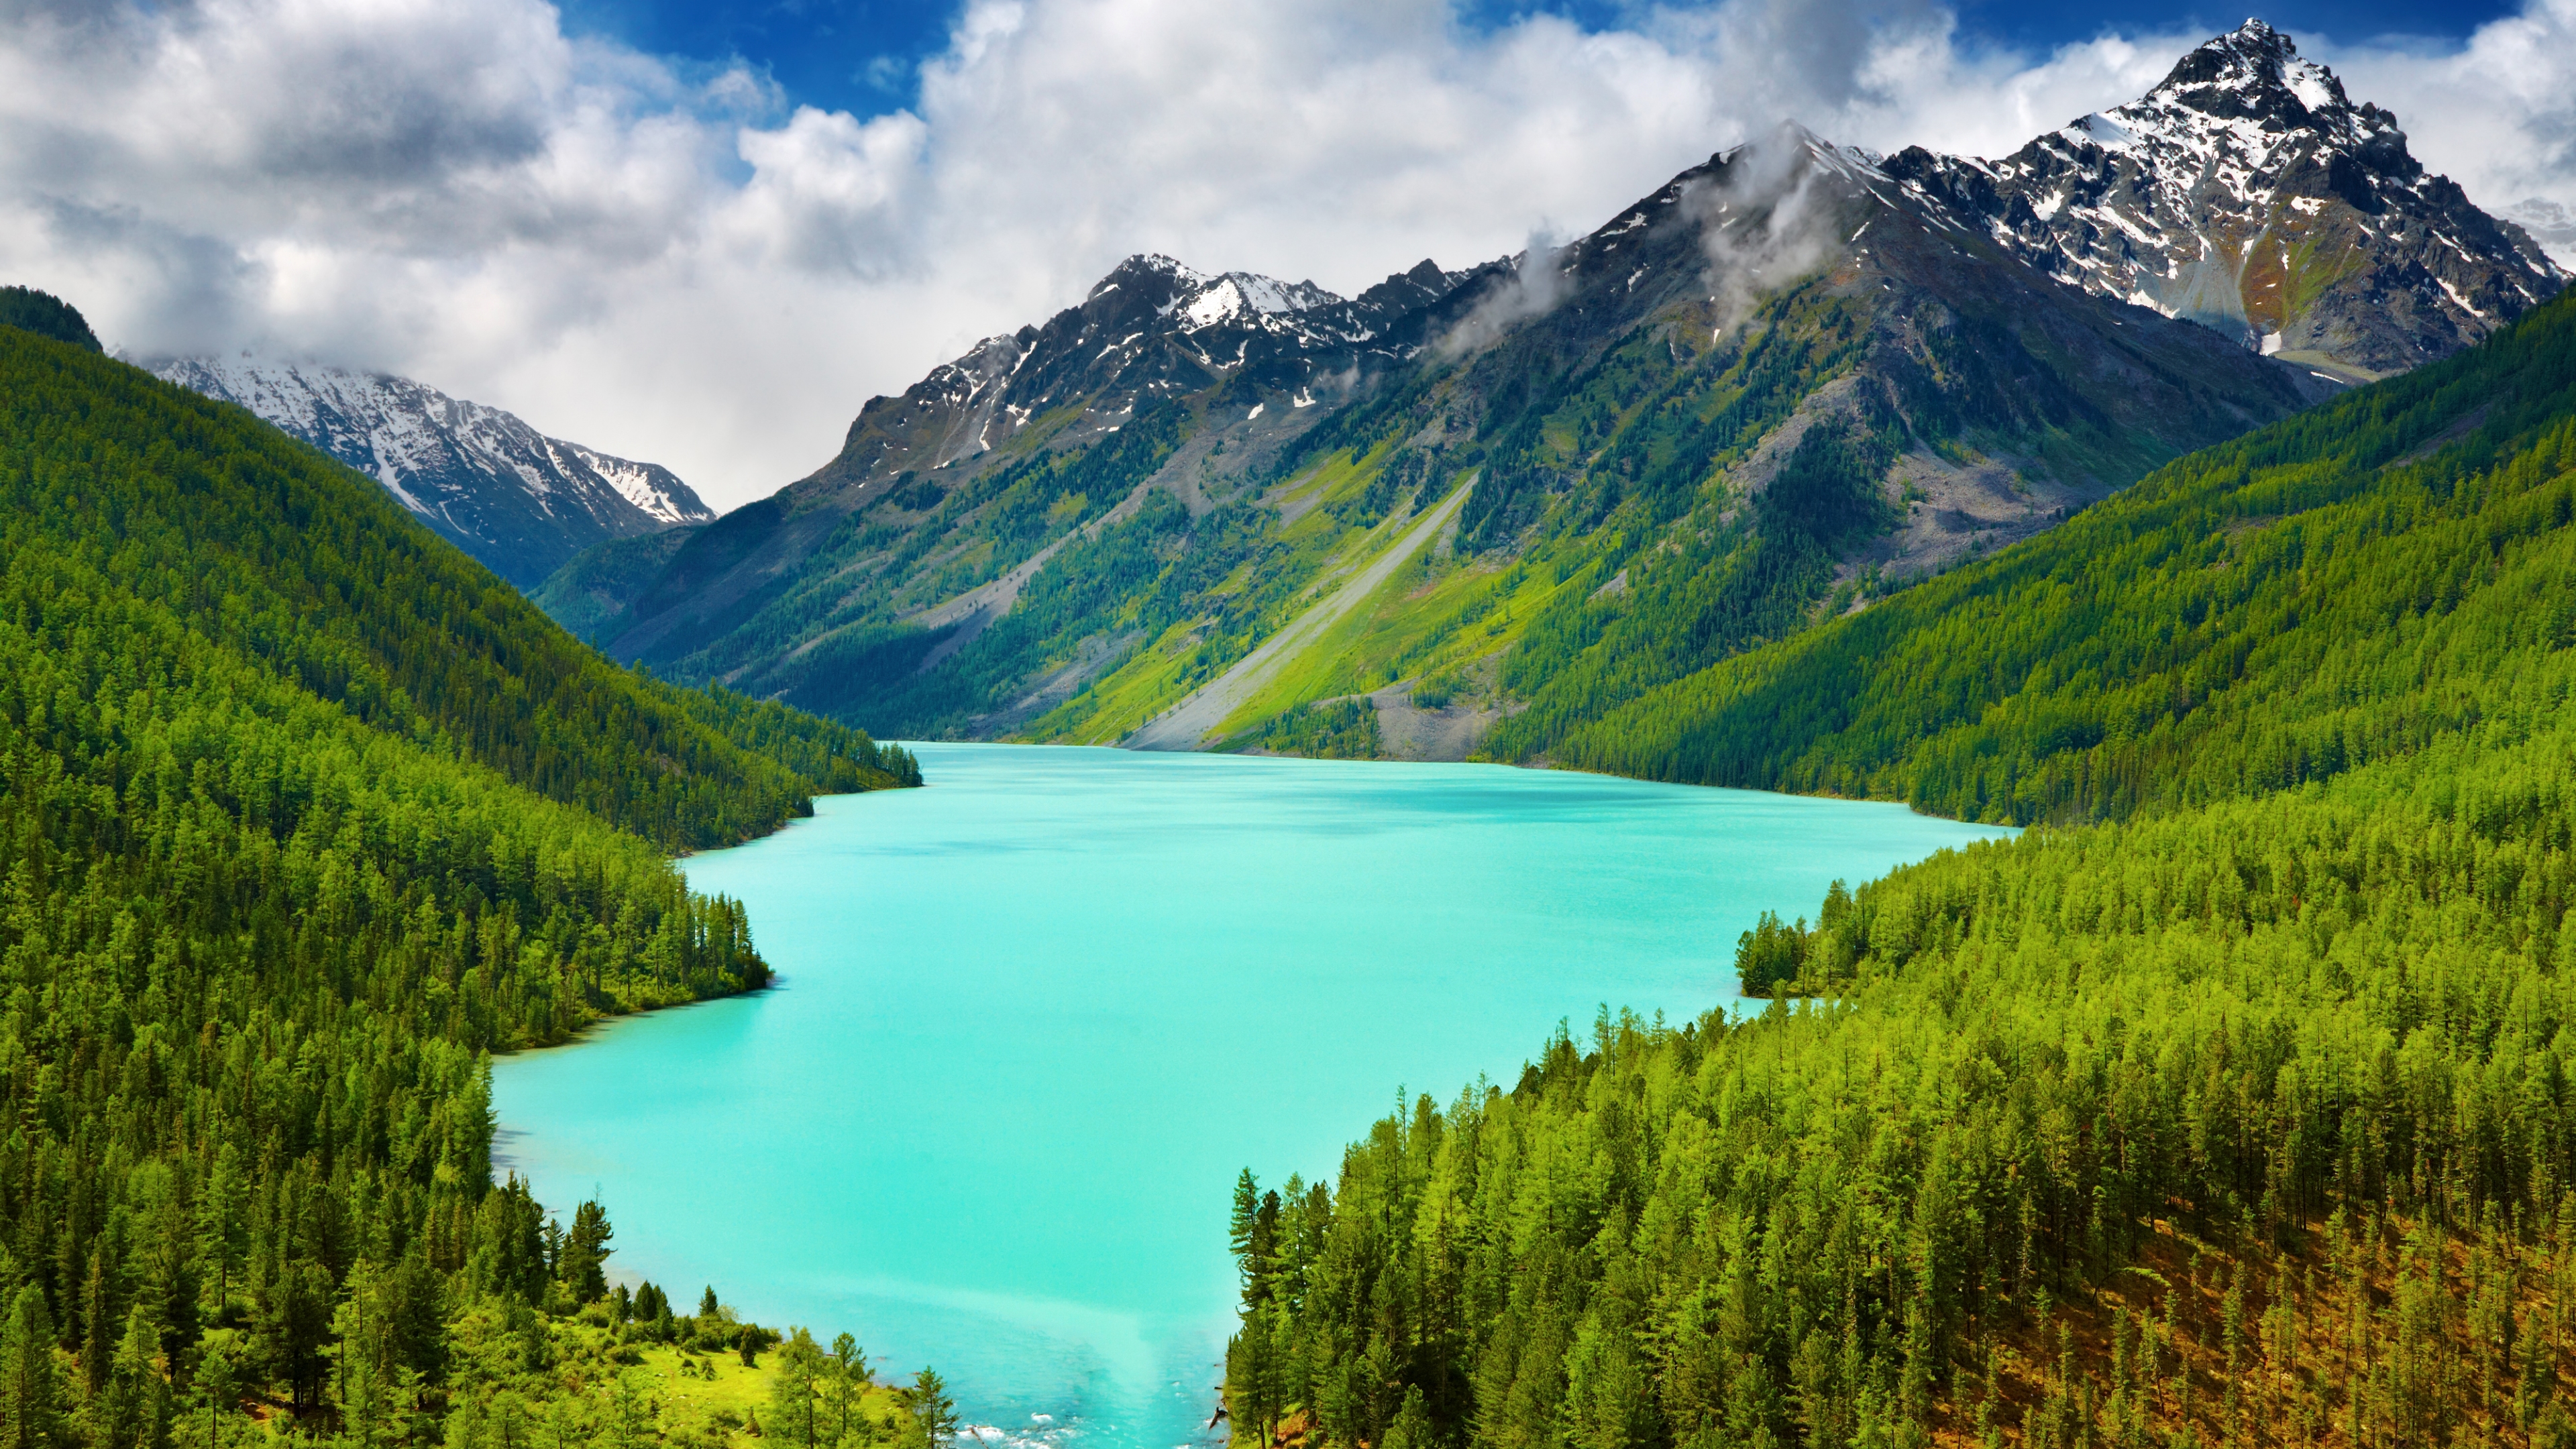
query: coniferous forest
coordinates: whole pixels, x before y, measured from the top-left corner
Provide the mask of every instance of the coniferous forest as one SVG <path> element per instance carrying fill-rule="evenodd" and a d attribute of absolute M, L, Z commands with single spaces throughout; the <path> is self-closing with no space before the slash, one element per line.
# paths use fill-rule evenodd
<path fill-rule="evenodd" d="M 779 706 L 675 687 L 604 661 L 402 511 L 375 485 L 236 409 L 199 399 L 103 355 L 47 308 L 22 307 L 54 336 L 0 325 L 0 971 L 0 1445 L 133 1449 L 313 1436 L 351 1445 L 688 1442 L 756 1422 L 788 1444 L 941 1438 L 950 1412 L 935 1374 L 899 1392 L 876 1383 L 856 1343 L 752 1325 L 717 1298 L 609 1286 L 614 1227 L 601 1203 L 539 1204 L 519 1180 L 493 1180 L 489 1054 L 564 1039 L 605 1015 L 757 989 L 769 976 L 736 903 L 691 893 L 667 853 L 735 843 L 809 811 L 813 795 L 920 783 L 907 753 Z M 664 1402 L 625 1371 L 651 1358 L 704 1392 Z"/>
<path fill-rule="evenodd" d="M 1831 893 L 1806 919 L 1768 918 L 1736 946 L 1751 1011 L 1676 1023 L 1604 1015 L 1581 1037 L 1562 1029 L 1517 1080 L 1414 1101 L 1348 1150 L 1333 1182 L 1240 1183 L 1233 1208 L 1243 1319 L 1228 1354 L 1226 1400 L 1238 1442 L 1658 1449 L 1666 1445 L 2561 1446 L 2576 1434 L 2576 774 L 2576 299 L 2561 297 L 2483 346 L 2170 466 L 2050 533 L 1837 622 L 1666 686 L 1570 737 L 1569 760 L 1662 778 L 1885 797 L 2031 829 Z"/>

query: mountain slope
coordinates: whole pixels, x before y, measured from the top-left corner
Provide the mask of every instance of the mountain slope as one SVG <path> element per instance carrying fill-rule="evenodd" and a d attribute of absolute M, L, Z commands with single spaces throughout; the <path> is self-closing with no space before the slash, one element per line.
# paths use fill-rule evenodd
<path fill-rule="evenodd" d="M 2479 517 L 2502 487 L 2518 491 L 2567 467 L 2556 440 L 2529 441 L 2576 410 L 2576 300 L 2562 297 L 2486 347 L 2159 473 L 2120 500 L 1988 565 L 1939 579 L 1852 619 L 1655 691 L 1567 740 L 1567 761 L 1663 778 L 1905 797 L 1925 809 L 2014 822 L 2094 817 L 2330 777 L 2458 724 L 2469 696 L 2447 682 L 2454 670 L 2488 663 L 2389 647 L 2390 621 L 2439 617 L 2468 589 L 2491 587 L 2458 538 L 2433 532 L 2438 520 Z M 2572 615 L 2562 590 L 2530 596 L 2526 628 L 2557 631 Z M 2508 445 L 2531 449 L 2501 480 L 2481 476 Z M 2508 510 L 2486 528 L 2546 523 L 2547 501 L 2528 519 Z M 2386 738 L 2354 723 L 2404 718 L 2408 727 Z"/>
<path fill-rule="evenodd" d="M 1596 539 L 1624 559 L 1678 529 L 1696 536 L 1742 495 L 1759 492 L 1815 418 L 1870 413 L 1863 430 L 1903 435 L 1875 482 L 1933 503 L 1879 550 L 1881 567 L 1923 568 L 1971 544 L 2030 531 L 2179 452 L 2297 408 L 2321 383 L 2192 329 L 2046 285 L 1981 238 L 1913 203 L 1865 163 L 1805 136 L 1789 136 L 1693 171 L 1567 252 L 1447 277 L 1423 270 L 1369 293 L 1415 304 L 1360 327 L 1190 330 L 1189 279 L 1151 258 L 1129 264 L 1046 330 L 996 343 L 902 399 L 870 404 L 841 459 L 818 475 L 695 535 L 602 633 L 619 655 L 908 732 L 1036 728 L 1114 739 L 1292 618 L 1309 583 L 1393 541 L 1391 519 L 1429 505 L 1475 470 L 1458 552 L 1479 590 L 1544 535 Z M 1137 549 L 1193 559 L 1148 601 L 1130 584 L 1100 591 L 1095 576 Z M 983 639 L 1028 589 L 1086 596 L 1080 612 Z M 1099 678 L 1124 671 L 1112 709 L 1035 724 Z M 1713 239 L 1740 205 L 1755 234 L 1741 258 Z"/>
<path fill-rule="evenodd" d="M 437 532 L 522 588 L 532 588 L 571 557 L 601 542 L 646 534 L 714 517 L 692 491 L 667 469 L 612 457 L 579 445 L 544 436 L 509 412 L 453 398 L 407 378 L 239 357 L 179 359 L 155 366 L 156 374 L 206 396 L 238 404 L 374 479 Z"/>
<path fill-rule="evenodd" d="M 450 1413 L 472 1438 L 484 1406 L 568 1400 L 634 1357 L 571 1319 L 604 1295 L 610 1226 L 598 1203 L 544 1205 L 493 1174 L 489 1052 L 561 1040 L 600 1016 L 757 988 L 769 977 L 737 903 L 693 894 L 664 851 L 728 843 L 784 823 L 816 793 L 918 781 L 903 753 L 772 704 L 678 689 L 610 665 L 346 468 L 253 418 L 80 347 L 0 326 L 0 972 L 0 1090 L 14 1107 L 0 1228 L 9 1250 L 0 1415 L 30 1443 L 164 1443 L 177 1407 L 210 1443 L 295 1427 L 380 1442 L 434 1439 Z"/>
<path fill-rule="evenodd" d="M 2175 464 L 2048 535 L 1640 702 L 1599 736 L 1624 741 L 1688 698 L 1714 702 L 1696 731 L 1742 783 L 1869 786 L 1990 818 L 2111 815 L 1942 855 L 1822 901 L 1815 926 L 1768 919 L 1738 947 L 1747 983 L 1811 1001 L 1675 1027 L 1602 1013 L 1587 1041 L 1559 1031 L 1508 1090 L 1479 1083 L 1444 1110 L 1427 1095 L 1369 1130 L 1328 1183 L 1238 1186 L 1233 1222 L 1245 1293 L 1225 1393 L 1236 1442 L 1354 1445 L 2533 1444 L 2570 1443 L 2568 1334 L 2550 1304 L 2576 1268 L 2576 1118 L 2564 1086 L 2576 1068 L 2576 719 L 2576 604 L 2576 298 L 2560 297 L 2473 350 Z"/>
<path fill-rule="evenodd" d="M 1234 455 L 1185 497 L 1194 513 L 1315 420 L 1317 392 L 1418 350 L 1420 306 L 1460 284 L 1427 262 L 1353 299 L 1246 274 L 1202 275 L 1164 258 L 1137 256 L 1105 278 L 1083 303 L 1038 326 L 986 341 L 896 398 L 873 398 L 853 423 L 840 455 L 813 476 L 730 515 L 692 540 L 617 622 L 612 651 L 693 677 L 730 677 L 761 690 L 742 663 L 814 643 L 815 635 L 855 622 L 896 623 L 1004 576 L 1081 525 L 1097 523 L 1162 465 L 1210 406 L 1230 420 Z M 868 560 L 899 535 L 901 562 Z M 1051 464 L 1087 457 L 1078 477 Z M 1191 452 L 1191 465 L 1206 459 L 1213 436 Z M 1133 420 L 1150 435 L 1121 435 Z"/>
<path fill-rule="evenodd" d="M 1888 159 L 1888 172 L 1974 218 L 2033 267 L 2087 290 L 2191 318 L 2248 344 L 2374 377 L 2407 369 L 2487 335 L 2566 285 L 2566 274 L 2518 227 L 2477 210 L 2450 180 L 2424 172 L 2390 112 L 2352 101 L 2329 69 L 2298 58 L 2293 41 L 2257 19 L 2191 52 L 2141 100 L 2078 120 L 1998 162 L 1949 157 L 1912 149 Z"/>

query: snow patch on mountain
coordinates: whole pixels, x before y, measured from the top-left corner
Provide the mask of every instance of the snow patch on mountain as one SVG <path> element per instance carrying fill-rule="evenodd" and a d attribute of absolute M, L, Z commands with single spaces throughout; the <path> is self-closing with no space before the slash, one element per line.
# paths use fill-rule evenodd
<path fill-rule="evenodd" d="M 574 554 L 599 542 L 711 519 L 712 511 L 669 470 L 544 435 L 508 411 L 457 398 L 405 377 L 241 355 L 174 359 L 153 366 L 158 376 L 207 396 L 235 403 L 374 479 L 404 507 L 513 582 L 531 585 Z"/>

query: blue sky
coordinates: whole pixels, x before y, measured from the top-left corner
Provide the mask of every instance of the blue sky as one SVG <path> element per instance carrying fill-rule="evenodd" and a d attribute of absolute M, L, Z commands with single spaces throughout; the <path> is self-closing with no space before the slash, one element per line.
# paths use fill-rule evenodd
<path fill-rule="evenodd" d="M 740 59 L 767 71 L 793 102 L 872 116 L 910 104 L 916 63 L 943 48 L 959 6 L 946 0 L 561 0 L 567 31 L 604 36 L 649 53 L 716 65 Z M 2298 36 L 2327 35 L 2346 43 L 2406 35 L 2455 42 L 2515 7 L 2493 0 L 2228 0 L 2217 3 L 2134 3 L 2093 6 L 2029 0 L 1968 0 L 1954 4 L 1966 39 L 2039 53 L 2104 34 L 2202 29 L 2214 34 L 2255 13 Z M 1614 0 L 1467 0 L 1469 24 L 1490 27 L 1538 10 L 1552 12 L 1594 29 L 1615 25 L 1637 7 Z"/>

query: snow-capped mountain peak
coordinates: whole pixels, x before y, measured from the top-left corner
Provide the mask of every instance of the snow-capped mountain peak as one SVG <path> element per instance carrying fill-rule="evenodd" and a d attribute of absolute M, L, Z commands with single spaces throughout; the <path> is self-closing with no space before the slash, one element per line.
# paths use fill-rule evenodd
<path fill-rule="evenodd" d="M 2213 38 L 2187 54 L 2140 103 L 2171 102 L 2193 105 L 2216 114 L 2262 114 L 2277 110 L 2277 95 L 2286 90 L 2309 111 L 2349 105 L 2339 81 L 2325 67 L 2298 57 L 2294 41 L 2259 18 L 2249 19 L 2234 32 Z"/>
<path fill-rule="evenodd" d="M 2157 86 L 2135 101 L 2077 119 L 2002 159 L 1974 160 L 1909 149 L 1887 161 L 1888 172 L 2037 268 L 2073 285 L 2204 324 L 2261 351 L 2290 353 L 2362 377 L 2405 369 L 2480 338 L 2562 287 L 2568 278 L 2526 233 L 2479 210 L 2448 179 L 2427 173 L 2411 155 L 2395 115 L 2351 98 L 2331 69 L 2299 56 L 2292 38 L 2257 19 L 2191 50 Z"/>
<path fill-rule="evenodd" d="M 1236 381 L 1251 394 L 1308 395 L 1330 377 L 1348 373 L 1363 353 L 1398 359 L 1418 349 L 1422 340 L 1387 332 L 1459 286 L 1471 274 L 1445 272 L 1428 261 L 1347 299 L 1309 281 L 1288 282 L 1244 271 L 1205 273 L 1159 253 L 1129 257 L 1091 288 L 1082 301 L 1040 325 L 985 339 L 899 396 L 870 399 L 832 470 L 924 471 L 969 459 L 1002 445 L 1038 417 L 1078 404 L 1083 418 L 1076 431 L 1115 431 L 1144 404 L 1197 392 L 1217 381 Z"/>
<path fill-rule="evenodd" d="M 431 527 L 515 583 L 531 587 L 574 554 L 607 539 L 633 536 L 714 517 L 688 486 L 666 469 L 544 435 L 507 411 L 452 397 L 408 378 L 242 355 L 183 359 L 155 364 L 158 376 L 207 396 L 235 403 L 368 475 Z"/>

